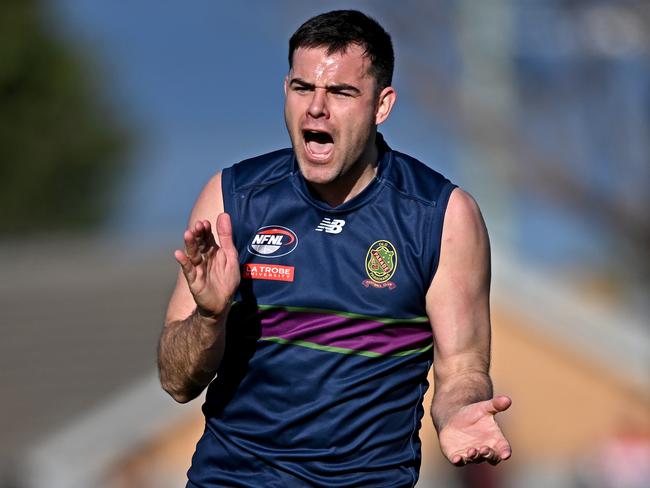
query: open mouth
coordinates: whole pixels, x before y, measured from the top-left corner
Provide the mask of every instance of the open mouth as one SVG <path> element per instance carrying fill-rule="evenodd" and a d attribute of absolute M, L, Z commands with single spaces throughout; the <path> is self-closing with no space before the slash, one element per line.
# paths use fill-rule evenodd
<path fill-rule="evenodd" d="M 332 153 L 334 142 L 332 137 L 328 132 L 313 130 L 304 130 L 303 135 L 306 147 L 308 152 L 313 159 L 324 160 Z"/>

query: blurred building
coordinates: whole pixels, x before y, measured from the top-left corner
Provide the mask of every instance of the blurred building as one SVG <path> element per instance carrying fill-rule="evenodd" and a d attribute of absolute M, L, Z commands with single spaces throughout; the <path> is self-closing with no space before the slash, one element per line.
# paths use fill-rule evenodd
<path fill-rule="evenodd" d="M 143 249 L 126 257 L 125 248 L 113 242 L 69 241 L 21 248 L 2 247 L 0 266 L 3 270 L 1 305 L 3 323 L 13 325 L 11 338 L 0 343 L 3 389 L 13 392 L 2 401 L 2 455 L 6 477 L 12 476 L 14 488 L 139 487 L 161 488 L 182 486 L 195 444 L 202 433 L 201 397 L 186 405 L 178 405 L 160 389 L 154 367 L 156 343 L 166 299 L 174 281 L 175 267 L 171 257 Z M 513 445 L 513 458 L 493 470 L 504 486 L 570 486 L 600 447 L 630 433 L 647 443 L 650 439 L 650 387 L 647 375 L 648 338 L 640 327 L 638 336 L 621 335 L 615 324 L 639 320 L 629 315 L 598 310 L 570 291 L 498 254 L 494 264 L 493 323 L 493 374 L 496 392 L 511 394 L 514 406 L 499 418 Z M 438 449 L 428 414 L 423 423 L 423 477 L 419 486 L 456 486 L 457 469 L 447 465 Z M 36 287 L 32 276 L 41 276 Z M 430 405 L 431 391 L 424 402 Z"/>

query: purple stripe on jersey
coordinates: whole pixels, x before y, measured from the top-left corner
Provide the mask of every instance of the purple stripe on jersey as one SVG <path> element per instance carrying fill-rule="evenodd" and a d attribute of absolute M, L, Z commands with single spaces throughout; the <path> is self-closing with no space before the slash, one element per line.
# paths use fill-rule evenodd
<path fill-rule="evenodd" d="M 432 335 L 430 323 L 401 323 L 387 324 L 366 319 L 355 319 L 335 315 L 312 312 L 300 312 L 281 310 L 260 311 L 262 326 L 262 338 L 269 337 L 278 337 L 289 340 L 301 340 L 325 346 L 329 346 L 361 351 L 368 351 L 384 354 L 392 354 L 429 346 L 432 342 Z"/>

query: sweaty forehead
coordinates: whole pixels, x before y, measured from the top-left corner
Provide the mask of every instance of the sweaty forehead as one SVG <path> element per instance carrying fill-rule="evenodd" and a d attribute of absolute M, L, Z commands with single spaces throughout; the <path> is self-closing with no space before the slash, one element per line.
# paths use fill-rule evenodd
<path fill-rule="evenodd" d="M 370 77 L 369 72 L 370 62 L 363 49 L 356 45 L 352 45 L 347 48 L 345 52 L 328 53 L 327 47 L 309 48 L 297 48 L 293 55 L 292 77 L 297 77 L 309 82 L 321 82 L 325 83 L 342 82 L 363 82 Z"/>

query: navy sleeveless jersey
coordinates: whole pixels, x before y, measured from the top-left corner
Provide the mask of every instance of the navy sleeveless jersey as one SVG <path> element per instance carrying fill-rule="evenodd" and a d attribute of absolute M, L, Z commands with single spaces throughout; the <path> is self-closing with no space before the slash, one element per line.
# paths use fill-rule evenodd
<path fill-rule="evenodd" d="M 190 487 L 406 487 L 415 485 L 420 467 L 419 427 L 423 415 L 422 398 L 428 386 L 426 377 L 432 362 L 432 333 L 425 309 L 425 295 L 436 269 L 445 207 L 454 185 L 438 173 L 413 158 L 390 149 L 379 136 L 380 157 L 376 177 L 359 195 L 334 209 L 312 195 L 300 173 L 292 149 L 281 150 L 236 164 L 221 173 L 225 208 L 233 220 L 235 241 L 242 269 L 242 281 L 228 319 L 225 354 L 215 379 L 209 386 L 205 404 L 206 430 L 198 443 L 188 475 Z"/>

